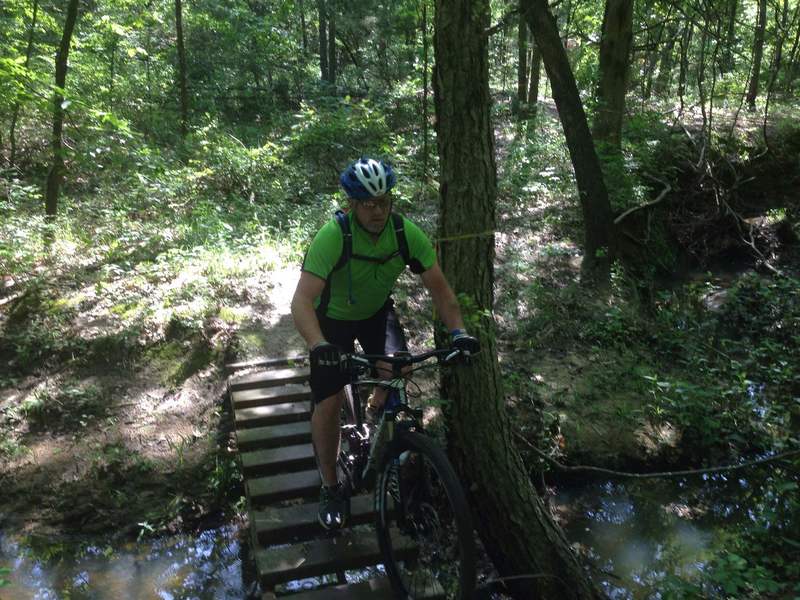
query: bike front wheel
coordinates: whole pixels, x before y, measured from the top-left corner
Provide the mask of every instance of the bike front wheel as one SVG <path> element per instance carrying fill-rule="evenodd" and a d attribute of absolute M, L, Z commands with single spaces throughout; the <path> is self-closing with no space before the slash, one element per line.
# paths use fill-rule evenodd
<path fill-rule="evenodd" d="M 421 434 L 408 431 L 398 431 L 379 468 L 380 475 L 376 491 L 377 533 L 386 571 L 396 596 L 404 599 L 441 598 L 464 600 L 473 598 L 476 579 L 475 548 L 470 510 L 462 487 L 443 450 L 431 439 Z"/>

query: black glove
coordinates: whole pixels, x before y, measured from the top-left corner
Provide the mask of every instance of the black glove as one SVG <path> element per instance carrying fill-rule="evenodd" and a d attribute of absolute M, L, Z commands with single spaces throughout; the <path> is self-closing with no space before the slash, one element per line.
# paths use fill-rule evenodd
<path fill-rule="evenodd" d="M 340 362 L 342 352 L 340 348 L 323 340 L 314 346 L 310 352 L 310 381 L 314 402 L 317 403 L 338 392 L 342 387 L 348 383 L 348 376 L 341 371 Z"/>
<path fill-rule="evenodd" d="M 480 350 L 480 344 L 477 338 L 468 335 L 464 329 L 456 329 L 451 332 L 451 344 L 453 348 L 462 351 L 466 357 L 467 356 L 478 353 Z"/>
<path fill-rule="evenodd" d="M 310 355 L 310 363 L 312 370 L 315 368 L 327 368 L 334 367 L 338 372 L 342 353 L 340 347 L 323 340 L 315 345 L 311 350 Z"/>

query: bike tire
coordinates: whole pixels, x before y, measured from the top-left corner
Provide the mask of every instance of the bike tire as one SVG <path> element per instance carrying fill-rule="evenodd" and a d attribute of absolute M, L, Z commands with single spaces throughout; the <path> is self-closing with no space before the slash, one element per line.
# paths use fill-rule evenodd
<path fill-rule="evenodd" d="M 385 569 L 397 598 L 416 600 L 433 596 L 456 600 L 471 600 L 475 595 L 476 577 L 475 547 L 470 509 L 462 487 L 443 450 L 430 438 L 420 433 L 399 430 L 379 466 L 379 479 L 375 492 L 376 526 L 379 545 L 383 556 Z M 409 557 L 409 541 L 413 549 Z"/>

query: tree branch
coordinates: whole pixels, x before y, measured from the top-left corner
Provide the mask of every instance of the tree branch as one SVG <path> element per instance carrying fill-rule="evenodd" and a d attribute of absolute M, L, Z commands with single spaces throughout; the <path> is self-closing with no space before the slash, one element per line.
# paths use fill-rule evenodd
<path fill-rule="evenodd" d="M 623 213 L 614 220 L 614 225 L 617 225 L 621 222 L 628 216 L 634 212 L 648 208 L 660 203 L 672 189 L 669 183 L 652 176 L 645 174 L 645 176 L 660 183 L 665 186 L 662 191 L 656 199 L 652 201 L 639 206 L 633 207 Z"/>
<path fill-rule="evenodd" d="M 519 433 L 515 431 L 514 435 L 543 459 L 554 466 L 557 470 L 570 473 L 591 472 L 617 477 L 636 479 L 643 479 L 679 477 L 733 471 L 753 466 L 778 461 L 793 456 L 800 455 L 800 449 L 783 452 L 776 455 L 739 464 L 700 469 L 647 473 L 634 473 L 617 471 L 594 466 L 566 466 L 549 456 L 530 442 Z"/>
<path fill-rule="evenodd" d="M 488 37 L 498 32 L 503 29 L 509 25 L 513 23 L 512 17 L 519 15 L 519 9 L 515 8 L 510 11 L 503 16 L 496 24 L 490 27 L 484 31 L 484 36 Z"/>

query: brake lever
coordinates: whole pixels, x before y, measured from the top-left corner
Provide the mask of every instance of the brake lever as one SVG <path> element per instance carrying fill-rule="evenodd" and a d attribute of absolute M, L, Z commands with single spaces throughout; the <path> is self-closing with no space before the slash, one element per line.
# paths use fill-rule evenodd
<path fill-rule="evenodd" d="M 446 355 L 443 362 L 446 364 L 448 364 L 454 359 L 460 355 L 462 354 L 462 350 L 454 349 L 450 354 Z"/>

